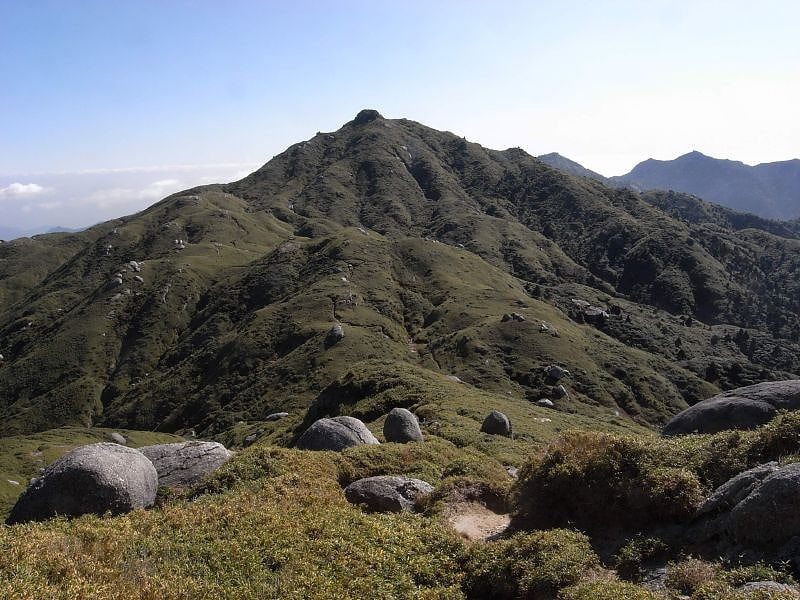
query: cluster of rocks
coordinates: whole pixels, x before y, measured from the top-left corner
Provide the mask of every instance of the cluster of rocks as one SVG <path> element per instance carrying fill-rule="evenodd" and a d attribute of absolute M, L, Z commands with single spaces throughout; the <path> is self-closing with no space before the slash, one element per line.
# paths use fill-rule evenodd
<path fill-rule="evenodd" d="M 139 508 L 147 508 L 154 505 L 158 487 L 189 487 L 214 471 L 231 457 L 232 453 L 216 442 L 191 441 L 143 447 L 138 450 L 126 447 L 120 443 L 104 442 L 82 446 L 68 452 L 44 469 L 39 477 L 32 480 L 13 508 L 6 523 L 11 524 L 45 520 L 55 516 L 71 517 L 86 514 L 121 514 Z M 112 433 L 111 439 L 126 441 L 122 434 Z"/>
<path fill-rule="evenodd" d="M 521 314 L 516 312 L 507 313 L 502 316 L 501 321 L 504 322 L 514 321 L 518 322 L 522 322 L 526 321 L 525 316 Z"/>
<path fill-rule="evenodd" d="M 573 305 L 577 307 L 583 320 L 589 323 L 599 323 L 604 321 L 609 318 L 608 311 L 603 307 L 593 305 L 589 302 L 581 299 L 573 298 L 571 301 Z"/>

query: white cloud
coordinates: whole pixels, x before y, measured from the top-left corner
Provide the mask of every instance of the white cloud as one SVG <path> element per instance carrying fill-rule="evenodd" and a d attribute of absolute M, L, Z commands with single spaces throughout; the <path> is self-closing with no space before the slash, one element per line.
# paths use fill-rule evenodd
<path fill-rule="evenodd" d="M 0 198 L 7 197 L 32 196 L 46 191 L 46 188 L 36 183 L 27 183 L 27 184 L 15 182 L 3 188 L 0 188 Z"/>
<path fill-rule="evenodd" d="M 181 189 L 181 182 L 177 179 L 166 179 L 153 182 L 141 188 L 135 188 L 119 187 L 100 189 L 93 192 L 86 198 L 85 203 L 102 208 L 144 200 L 148 201 L 160 199 Z"/>

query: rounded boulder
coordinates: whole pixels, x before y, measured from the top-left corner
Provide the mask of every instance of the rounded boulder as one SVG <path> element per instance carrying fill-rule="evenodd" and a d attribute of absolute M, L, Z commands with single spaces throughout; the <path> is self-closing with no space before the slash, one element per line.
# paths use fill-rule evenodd
<path fill-rule="evenodd" d="M 662 433 L 666 436 L 694 433 L 712 433 L 733 429 L 747 430 L 756 428 L 770 421 L 776 414 L 778 410 L 800 410 L 800 380 L 786 380 L 788 381 L 765 382 L 728 391 L 700 402 L 679 413 L 666 424 Z"/>
<path fill-rule="evenodd" d="M 67 453 L 44 469 L 40 476 L 33 480 L 13 508 L 6 523 L 11 524 L 44 520 L 58 515 L 71 517 L 86 514 L 121 514 L 139 508 L 146 508 L 154 505 L 158 484 L 158 477 L 155 467 L 141 452 L 113 443 L 104 442 L 79 447 Z"/>
<path fill-rule="evenodd" d="M 347 416 L 340 416 L 331 418 L 324 418 L 315 422 L 301 435 L 297 442 L 298 449 L 322 451 L 326 450 L 335 451 L 340 451 L 350 447 L 365 444 L 376 444 L 380 443 L 361 420 Z"/>
<path fill-rule="evenodd" d="M 387 442 L 407 443 L 408 442 L 423 442 L 423 436 L 416 416 L 411 412 L 404 408 L 394 408 L 389 412 L 384 423 L 383 430 L 384 437 Z"/>
<path fill-rule="evenodd" d="M 510 420 L 504 413 L 494 410 L 493 410 L 483 421 L 480 431 L 488 434 L 497 435 L 510 436 L 512 432 L 512 426 Z"/>
<path fill-rule="evenodd" d="M 206 476 L 213 472 L 234 455 L 218 442 L 188 441 L 184 442 L 162 444 L 143 447 L 139 449 L 153 464 L 157 472 L 159 486 L 175 488 L 192 486 Z"/>
<path fill-rule="evenodd" d="M 429 484 L 421 480 L 402 476 L 375 476 L 358 480 L 347 486 L 344 491 L 346 499 L 353 504 L 364 505 L 369 512 L 401 512 L 413 510 L 416 500 L 422 496 L 432 493 L 434 488 Z"/>

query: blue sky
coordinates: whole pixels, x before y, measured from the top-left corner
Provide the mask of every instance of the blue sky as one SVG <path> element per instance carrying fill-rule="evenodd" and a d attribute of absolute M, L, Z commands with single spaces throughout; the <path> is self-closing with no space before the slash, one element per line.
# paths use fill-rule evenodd
<path fill-rule="evenodd" d="M 292 143 L 340 126 L 364 107 L 378 108 L 386 117 L 407 117 L 495 148 L 520 146 L 534 154 L 558 151 L 606 175 L 621 174 L 646 157 L 671 158 L 694 149 L 716 156 L 754 163 L 800 157 L 800 44 L 797 37 L 800 1 L 588 1 L 581 2 L 441 1 L 181 1 L 0 0 L 0 225 L 34 228 L 46 225 L 82 225 L 141 208 L 159 191 L 175 191 L 165 184 L 187 187 L 214 177 L 231 178 L 262 163 Z M 102 207 L 86 198 L 116 197 Z"/>

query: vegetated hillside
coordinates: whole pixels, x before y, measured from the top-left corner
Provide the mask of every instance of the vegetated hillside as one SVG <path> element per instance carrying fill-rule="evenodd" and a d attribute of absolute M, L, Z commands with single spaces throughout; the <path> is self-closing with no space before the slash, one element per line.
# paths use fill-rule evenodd
<path fill-rule="evenodd" d="M 467 387 L 488 394 L 480 410 L 500 401 L 527 408 L 533 400 L 553 397 L 560 382 L 568 391 L 556 404 L 562 415 L 582 415 L 600 425 L 618 417 L 654 427 L 687 405 L 725 388 L 800 372 L 798 268 L 800 242 L 756 229 L 737 230 L 718 222 L 687 223 L 650 204 L 642 195 L 557 171 L 520 150 L 495 151 L 411 121 L 384 119 L 373 111 L 363 111 L 342 129 L 296 144 L 241 181 L 180 191 L 141 213 L 74 233 L 3 243 L 4 270 L 0 288 L 10 294 L 0 313 L 0 434 L 28 433 L 66 424 L 110 426 L 178 432 L 194 426 L 201 435 L 231 436 L 240 421 L 252 423 L 283 409 L 292 415 L 275 435 L 286 443 L 311 407 L 328 401 L 327 413 L 351 411 L 335 383 L 348 375 L 372 382 L 362 392 L 364 402 L 398 380 L 380 364 L 448 385 L 431 411 L 454 410 Z M 556 383 L 543 370 L 553 363 L 571 370 L 571 377 Z M 335 344 L 326 335 L 337 321 L 343 325 L 345 337 Z M 423 388 L 407 402 L 418 407 L 427 400 Z M 525 317 L 502 320 L 510 312 Z"/>
<path fill-rule="evenodd" d="M 641 190 L 653 189 L 672 190 L 689 193 L 742 212 L 751 212 L 767 218 L 790 219 L 800 217 L 800 160 L 796 159 L 750 166 L 738 161 L 718 159 L 693 151 L 672 160 L 664 161 L 649 159 L 640 163 L 628 174 L 610 178 L 611 184 L 631 186 Z"/>

